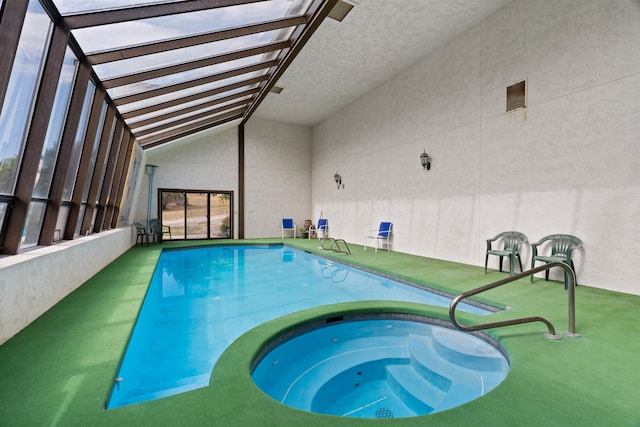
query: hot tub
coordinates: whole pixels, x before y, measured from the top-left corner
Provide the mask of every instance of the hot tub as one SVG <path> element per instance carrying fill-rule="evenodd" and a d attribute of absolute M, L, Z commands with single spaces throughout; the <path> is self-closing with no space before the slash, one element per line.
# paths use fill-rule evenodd
<path fill-rule="evenodd" d="M 483 396 L 501 383 L 507 374 L 510 365 L 504 351 L 485 334 L 470 334 L 451 329 L 446 322 L 419 316 L 396 315 L 361 317 L 340 316 L 300 328 L 269 344 L 255 361 L 252 377 L 260 389 L 281 403 L 302 410 L 330 415 L 366 418 L 397 418 L 423 415 L 452 408 Z"/>

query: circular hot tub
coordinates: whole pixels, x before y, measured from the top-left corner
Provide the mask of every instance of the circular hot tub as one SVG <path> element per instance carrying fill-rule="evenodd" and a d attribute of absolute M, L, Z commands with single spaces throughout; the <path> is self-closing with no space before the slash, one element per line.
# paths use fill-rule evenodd
<path fill-rule="evenodd" d="M 363 418 L 397 418 L 419 416 L 452 408 L 483 396 L 501 383 L 510 368 L 504 352 L 491 338 L 483 334 L 470 334 L 451 329 L 447 322 L 420 316 L 397 315 L 354 317 L 340 316 L 305 326 L 289 333 L 267 346 L 255 361 L 252 376 L 257 386 L 274 399 L 290 407 L 322 414 Z"/>

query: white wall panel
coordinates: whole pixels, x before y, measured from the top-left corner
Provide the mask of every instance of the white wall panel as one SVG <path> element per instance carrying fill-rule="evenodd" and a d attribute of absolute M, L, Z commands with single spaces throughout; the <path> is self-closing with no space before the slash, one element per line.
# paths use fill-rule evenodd
<path fill-rule="evenodd" d="M 364 231 L 382 220 L 394 221 L 394 250 L 483 266 L 485 240 L 504 230 L 520 230 L 533 242 L 550 233 L 569 233 L 580 237 L 586 246 L 575 256 L 580 284 L 639 294 L 640 272 L 617 260 L 639 259 L 640 165 L 640 9 L 637 1 L 566 0 L 551 2 L 515 1 L 461 36 L 438 49 L 413 66 L 313 129 L 313 218 L 322 212 L 329 220 L 332 236 L 364 244 Z M 505 114 L 506 87 L 521 80 L 526 80 L 528 108 Z M 432 170 L 423 172 L 418 158 L 424 148 L 432 157 Z M 346 189 L 337 191 L 330 178 L 337 169 L 343 177 Z M 524 248 L 526 266 L 531 249 Z"/>
<path fill-rule="evenodd" d="M 311 219 L 311 128 L 299 126 L 253 117 L 247 124 L 245 130 L 245 234 L 245 238 L 276 237 L 281 235 L 281 220 L 285 217 L 292 217 L 298 228 L 303 227 L 305 219 Z"/>
<path fill-rule="evenodd" d="M 132 226 L 111 230 L 46 247 L 39 248 L 20 254 L 0 259 L 0 345 L 29 324 L 132 246 L 135 242 L 135 232 Z"/>
<path fill-rule="evenodd" d="M 144 164 L 154 164 L 158 166 L 153 179 L 151 218 L 158 218 L 157 188 L 172 189 L 202 190 L 232 191 L 234 195 L 234 233 L 237 238 L 238 174 L 238 129 L 234 127 L 220 131 L 206 132 L 196 134 L 180 142 L 145 151 Z M 145 175 L 141 181 L 139 201 L 136 213 L 136 221 L 146 224 L 148 204 L 149 184 L 149 176 Z"/>

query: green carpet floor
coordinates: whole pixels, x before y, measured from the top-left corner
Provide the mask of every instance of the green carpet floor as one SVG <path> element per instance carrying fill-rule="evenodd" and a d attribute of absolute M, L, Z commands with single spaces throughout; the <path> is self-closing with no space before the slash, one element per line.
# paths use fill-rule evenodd
<path fill-rule="evenodd" d="M 421 417 L 402 419 L 368 420 L 331 417 L 303 412 L 280 405 L 257 389 L 250 379 L 249 366 L 259 347 L 285 328 L 315 318 L 346 311 L 404 311 L 448 319 L 447 309 L 393 302 L 353 303 L 321 307 L 292 314 L 257 327 L 234 342 L 217 363 L 208 387 L 174 396 L 106 411 L 102 409 L 162 247 L 188 246 L 178 241 L 156 246 L 132 248 L 10 340 L 0 346 L 0 426 L 292 426 L 640 426 L 640 297 L 580 286 L 576 289 L 576 329 L 583 337 L 554 341 L 543 338 L 544 324 L 535 323 L 487 331 L 509 352 L 511 369 L 504 382 L 484 397 L 457 408 Z M 287 244 L 450 292 L 457 293 L 506 277 L 505 273 L 493 271 L 486 275 L 482 268 L 397 253 L 363 251 L 361 246 L 352 245 L 352 256 L 319 250 L 317 241 L 286 239 Z M 559 332 L 567 329 L 567 295 L 561 283 L 536 278 L 534 285 L 524 279 L 486 293 L 482 299 L 510 309 L 489 316 L 491 320 L 537 315 L 549 318 Z M 478 321 L 473 315 L 464 315 L 459 318 L 466 322 Z M 263 239 L 249 242 L 280 243 L 281 239 Z"/>

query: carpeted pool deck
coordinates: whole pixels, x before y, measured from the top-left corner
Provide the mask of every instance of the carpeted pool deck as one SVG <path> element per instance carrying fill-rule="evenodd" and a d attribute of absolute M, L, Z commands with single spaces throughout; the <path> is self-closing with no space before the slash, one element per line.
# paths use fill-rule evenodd
<path fill-rule="evenodd" d="M 576 329 L 582 338 L 565 337 L 556 341 L 544 338 L 545 326 L 540 322 L 489 330 L 509 354 L 511 369 L 504 382 L 484 397 L 450 410 L 415 418 L 373 420 L 325 416 L 296 410 L 279 404 L 261 392 L 251 381 L 249 369 L 259 349 L 283 330 L 304 322 L 345 312 L 407 312 L 448 319 L 448 309 L 412 304 L 382 301 L 324 306 L 295 313 L 258 326 L 235 341 L 216 364 L 208 387 L 170 397 L 109 410 L 103 409 L 161 249 L 213 244 L 209 242 L 169 242 L 149 247 L 133 247 L 15 336 L 0 346 L 0 426 L 278 426 L 546 426 L 640 426 L 640 297 L 581 286 L 576 289 Z M 507 274 L 492 270 L 485 276 L 483 268 L 386 251 L 363 251 L 361 246 L 351 245 L 352 256 L 320 250 L 317 240 L 285 239 L 287 245 L 456 294 L 504 278 Z M 485 293 L 482 299 L 510 309 L 489 315 L 490 321 L 527 316 L 544 316 L 552 321 L 557 331 L 566 331 L 568 321 L 567 294 L 562 283 L 536 278 L 533 284 L 525 278 Z M 283 243 L 279 238 L 240 241 L 223 241 L 218 243 Z M 460 315 L 459 320 L 469 323 L 488 320 L 474 315 Z"/>

